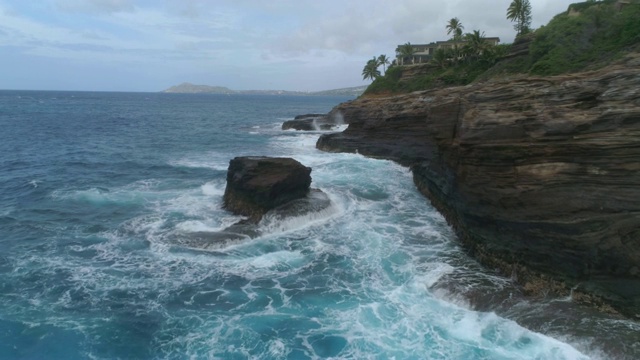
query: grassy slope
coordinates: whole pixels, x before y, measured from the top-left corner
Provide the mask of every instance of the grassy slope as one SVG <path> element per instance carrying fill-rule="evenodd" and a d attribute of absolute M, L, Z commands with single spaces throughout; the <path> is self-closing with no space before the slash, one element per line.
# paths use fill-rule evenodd
<path fill-rule="evenodd" d="M 377 79 L 370 85 L 364 94 L 401 93 L 446 86 L 465 85 L 478 80 L 485 80 L 495 76 L 501 76 L 513 74 L 554 75 L 580 71 L 603 66 L 619 58 L 627 51 L 640 50 L 640 0 L 635 0 L 620 11 L 615 10 L 615 0 L 605 0 L 571 4 L 572 8 L 580 12 L 576 15 L 569 15 L 568 11 L 557 15 L 546 25 L 536 30 L 531 36 L 528 55 L 501 60 L 496 63 L 480 61 L 455 65 L 444 68 L 433 67 L 428 71 L 402 81 L 402 73 L 406 68 L 399 66 L 391 67 L 384 76 Z M 508 51 L 509 45 L 500 45 L 506 48 L 501 50 Z"/>

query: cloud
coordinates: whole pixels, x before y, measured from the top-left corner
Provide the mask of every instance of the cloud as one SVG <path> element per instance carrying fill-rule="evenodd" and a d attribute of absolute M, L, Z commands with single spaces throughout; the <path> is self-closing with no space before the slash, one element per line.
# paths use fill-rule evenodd
<path fill-rule="evenodd" d="M 302 19 L 299 25 L 270 44 L 270 51 L 281 56 L 296 57 L 308 55 L 315 51 L 338 51 L 351 56 L 368 56 L 382 52 L 393 53 L 396 45 L 408 42 L 414 43 L 424 43 L 448 38 L 445 27 L 448 20 L 457 16 L 464 25 L 466 31 L 479 30 L 484 31 L 487 36 L 496 36 L 501 38 L 503 42 L 511 42 L 515 34 L 511 22 L 506 19 L 506 10 L 512 0 L 453 0 L 437 3 L 421 0 L 398 0 L 391 2 L 387 1 L 355 0 L 343 2 L 329 0 L 324 2 L 325 6 L 313 17 Z M 549 21 L 552 16 L 566 9 L 569 1 L 533 0 L 534 27 Z"/>
<path fill-rule="evenodd" d="M 194 21 L 180 16 L 168 13 L 158 8 L 136 8 L 135 12 L 121 12 L 106 14 L 83 14 L 78 22 L 74 21 L 78 15 L 73 14 L 66 17 L 68 21 L 55 24 L 40 19 L 24 11 L 6 8 L 0 3 L 0 46 L 11 46 L 22 49 L 23 53 L 35 56 L 82 61 L 109 62 L 163 62 L 169 59 L 173 61 L 200 61 L 204 59 L 214 60 L 234 57 L 229 54 L 231 47 L 238 47 L 232 36 L 239 26 L 234 15 L 215 11 L 208 12 L 206 17 Z M 111 10 L 120 3 L 112 2 Z M 88 16 L 91 21 L 86 21 Z"/>
<path fill-rule="evenodd" d="M 445 25 L 450 18 L 457 17 L 464 23 L 466 32 L 478 29 L 490 36 L 499 36 L 505 42 L 511 42 L 515 33 L 505 14 L 511 0 L 451 0 L 444 2 L 417 0 L 325 0 L 321 1 L 273 0 L 44 0 L 38 1 L 0 0 L 0 48 L 4 56 L 35 66 L 51 60 L 61 68 L 69 64 L 71 74 L 77 66 L 98 67 L 105 78 L 122 69 L 140 69 L 146 74 L 144 79 L 178 77 L 189 74 L 189 78 L 234 79 L 245 82 L 244 88 L 269 87 L 279 80 L 282 88 L 315 89 L 361 85 L 361 66 L 374 55 L 384 54 L 393 57 L 396 46 L 407 42 L 424 43 L 447 38 Z M 549 21 L 553 15 L 565 10 L 572 0 L 532 0 L 533 26 L 537 27 Z M 25 75 L 38 69 L 29 69 Z"/>
<path fill-rule="evenodd" d="M 0 4 L 0 29 L 4 35 L 0 35 L 0 46 L 12 45 L 13 46 L 32 46 L 43 43 L 64 44 L 80 42 L 84 41 L 81 35 L 74 31 L 66 28 L 47 24 L 27 18 L 18 14 L 14 11 L 4 10 Z"/>
<path fill-rule="evenodd" d="M 134 0 L 57 0 L 56 4 L 59 9 L 63 11 L 96 14 L 107 14 L 121 12 L 130 12 L 135 11 Z"/>
<path fill-rule="evenodd" d="M 431 2 L 420 0 L 397 0 L 393 2 L 378 2 L 373 6 L 369 0 L 353 0 L 342 6 L 336 5 L 333 11 L 325 13 L 321 20 L 309 19 L 289 34 L 283 36 L 273 44 L 274 51 L 290 56 L 298 56 L 310 53 L 314 50 L 336 50 L 349 55 L 368 56 L 374 53 L 393 52 L 396 45 L 408 42 L 421 43 L 447 39 L 445 25 L 449 18 L 458 17 L 467 25 L 469 31 L 480 28 L 490 36 L 497 36 L 492 33 L 509 31 L 510 25 L 501 12 L 496 11 L 496 0 L 457 1 L 453 0 L 437 5 Z M 490 20 L 481 23 L 474 23 L 479 13 Z"/>

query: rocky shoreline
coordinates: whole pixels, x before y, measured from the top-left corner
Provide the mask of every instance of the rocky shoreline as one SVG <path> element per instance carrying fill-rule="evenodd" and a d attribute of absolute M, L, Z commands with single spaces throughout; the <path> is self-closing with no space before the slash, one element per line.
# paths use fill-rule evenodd
<path fill-rule="evenodd" d="M 329 115 L 329 120 L 338 118 L 350 126 L 342 133 L 323 134 L 316 144 L 320 150 L 335 152 L 357 152 L 367 156 L 393 160 L 412 168 L 416 186 L 448 220 L 469 252 L 485 265 L 496 268 L 518 280 L 526 292 L 565 295 L 571 291 L 575 300 L 592 303 L 607 311 L 618 312 L 630 318 L 640 319 L 640 54 L 631 54 L 620 62 L 596 71 L 551 77 L 524 77 L 494 80 L 462 87 L 445 88 L 392 96 L 364 97 L 337 106 Z"/>

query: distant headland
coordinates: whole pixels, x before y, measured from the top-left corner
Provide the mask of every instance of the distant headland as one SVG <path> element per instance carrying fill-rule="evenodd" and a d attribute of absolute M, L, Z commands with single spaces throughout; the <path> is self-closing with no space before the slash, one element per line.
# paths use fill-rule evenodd
<path fill-rule="evenodd" d="M 233 90 L 226 87 L 203 85 L 197 85 L 185 82 L 179 85 L 173 86 L 161 92 L 166 93 L 200 94 L 244 94 L 267 95 L 284 95 L 307 96 L 352 96 L 356 97 L 361 95 L 368 86 L 361 86 L 313 92 L 274 90 Z"/>

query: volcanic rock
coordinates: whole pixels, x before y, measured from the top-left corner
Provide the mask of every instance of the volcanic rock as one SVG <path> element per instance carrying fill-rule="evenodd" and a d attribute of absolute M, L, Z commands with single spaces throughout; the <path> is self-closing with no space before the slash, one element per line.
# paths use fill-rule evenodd
<path fill-rule="evenodd" d="M 292 120 L 285 121 L 282 125 L 282 130 L 286 130 L 290 129 L 306 131 L 331 130 L 335 124 L 332 123 L 329 118 L 326 114 L 308 114 L 304 115 L 298 115 Z"/>
<path fill-rule="evenodd" d="M 551 77 L 521 77 L 495 80 L 466 86 L 424 91 L 388 97 L 363 98 L 336 107 L 350 125 L 343 133 L 321 135 L 316 146 L 325 151 L 357 152 L 369 156 L 395 160 L 412 168 L 416 185 L 446 217 L 470 252 L 482 262 L 518 279 L 526 289 L 537 289 L 542 292 L 560 287 L 595 296 L 630 317 L 640 317 L 640 54 L 631 54 L 618 63 L 596 71 Z"/>
<path fill-rule="evenodd" d="M 268 211 L 291 201 L 305 197 L 308 193 L 311 182 L 311 169 L 290 158 L 252 157 L 236 157 L 230 161 L 227 176 L 227 184 L 224 196 L 224 208 L 237 214 L 247 216 L 251 222 L 258 222 L 263 215 Z"/>
<path fill-rule="evenodd" d="M 308 114 L 298 115 L 294 117 L 294 120 L 300 120 L 310 118 L 318 118 L 325 117 L 328 115 L 326 114 L 322 114 L 315 113 L 311 114 Z"/>

